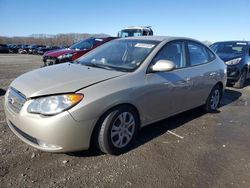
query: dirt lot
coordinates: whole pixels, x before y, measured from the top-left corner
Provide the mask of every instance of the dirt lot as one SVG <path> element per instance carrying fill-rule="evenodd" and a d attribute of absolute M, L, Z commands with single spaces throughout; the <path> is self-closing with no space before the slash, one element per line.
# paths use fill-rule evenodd
<path fill-rule="evenodd" d="M 199 109 L 195 109 L 157 123 L 151 125 L 143 129 L 140 134 L 133 149 L 129 152 L 120 156 L 116 156 L 104 155 L 94 151 L 87 151 L 74 154 L 53 154 L 39 151 L 25 144 L 14 135 L 7 126 L 3 109 L 3 100 L 5 91 L 12 80 L 21 74 L 33 69 L 38 68 L 42 65 L 41 56 L 21 55 L 0 55 L 0 187 L 116 187 L 218 187 L 250 187 L 250 119 L 249 115 L 250 109 L 250 84 L 242 90 L 237 90 L 230 88 L 227 89 L 219 113 L 213 114 L 205 114 Z M 172 131 L 175 135 L 167 131 Z"/>

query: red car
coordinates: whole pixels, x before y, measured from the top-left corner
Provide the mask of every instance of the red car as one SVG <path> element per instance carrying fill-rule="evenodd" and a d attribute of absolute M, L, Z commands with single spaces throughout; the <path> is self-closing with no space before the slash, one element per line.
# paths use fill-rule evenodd
<path fill-rule="evenodd" d="M 93 49 L 105 43 L 114 39 L 116 39 L 116 37 L 96 38 L 91 38 L 93 37 L 86 39 L 74 44 L 68 48 L 64 49 L 49 51 L 44 54 L 43 57 L 44 66 L 47 66 L 61 63 L 74 61 L 75 60 Z"/>

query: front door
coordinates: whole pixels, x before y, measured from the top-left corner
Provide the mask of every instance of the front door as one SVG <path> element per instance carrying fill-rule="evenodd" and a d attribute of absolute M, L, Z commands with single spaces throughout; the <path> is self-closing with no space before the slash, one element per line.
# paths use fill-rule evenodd
<path fill-rule="evenodd" d="M 190 92 L 192 89 L 192 82 L 190 79 L 190 74 L 186 66 L 186 62 L 184 42 L 179 41 L 168 43 L 162 48 L 152 61 L 151 66 L 155 64 L 159 60 L 169 60 L 175 63 L 176 67 L 173 71 L 165 72 L 156 72 L 147 74 L 145 80 L 145 86 L 142 105 L 143 105 L 143 115 L 146 119 L 143 121 L 149 122 L 165 118 L 182 111 L 186 110 L 189 105 Z"/>

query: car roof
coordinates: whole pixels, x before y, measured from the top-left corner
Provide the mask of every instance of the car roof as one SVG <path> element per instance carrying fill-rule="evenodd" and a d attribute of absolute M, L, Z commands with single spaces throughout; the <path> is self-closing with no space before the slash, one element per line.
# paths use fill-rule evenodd
<path fill-rule="evenodd" d="M 113 39 L 118 38 L 116 37 L 111 37 L 107 36 L 109 37 L 90 37 L 82 39 L 79 41 L 77 41 L 80 42 L 91 39 L 96 40 L 100 39 L 99 40 Z M 77 42 L 76 42 L 76 43 L 77 43 Z"/>
<path fill-rule="evenodd" d="M 152 30 L 151 27 L 152 26 L 130 26 L 125 28 L 122 30 L 131 29 L 148 29 Z"/>
<path fill-rule="evenodd" d="M 219 43 L 231 43 L 235 42 L 240 43 L 246 43 L 250 44 L 250 41 L 236 40 L 234 41 L 221 41 L 215 42 L 212 44 Z"/>
<path fill-rule="evenodd" d="M 190 40 L 200 42 L 200 41 L 193 39 L 185 37 L 181 37 L 169 36 L 138 36 L 134 37 L 129 37 L 118 39 L 121 40 L 125 40 L 123 39 L 128 40 L 149 40 L 162 42 L 163 41 L 181 40 Z"/>

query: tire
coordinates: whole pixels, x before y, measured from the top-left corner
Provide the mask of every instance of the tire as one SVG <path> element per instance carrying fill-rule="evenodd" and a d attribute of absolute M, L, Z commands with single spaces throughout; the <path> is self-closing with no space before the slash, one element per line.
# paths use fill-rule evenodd
<path fill-rule="evenodd" d="M 120 106 L 116 108 L 115 108 L 108 112 L 101 118 L 99 126 L 99 131 L 97 137 L 97 143 L 100 150 L 105 153 L 113 155 L 118 155 L 127 152 L 130 148 L 133 143 L 134 143 L 139 127 L 139 118 L 136 111 L 132 107 L 128 106 Z"/>
<path fill-rule="evenodd" d="M 246 80 L 247 75 L 247 71 L 248 70 L 244 69 L 240 76 L 239 80 L 232 86 L 238 89 L 242 89 L 244 87 Z"/>
<path fill-rule="evenodd" d="M 220 102 L 222 97 L 222 89 L 219 85 L 215 85 L 211 92 L 210 93 L 208 97 L 204 106 L 204 110 L 209 113 L 211 113 L 216 112 L 219 106 L 220 106 Z"/>

